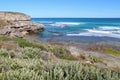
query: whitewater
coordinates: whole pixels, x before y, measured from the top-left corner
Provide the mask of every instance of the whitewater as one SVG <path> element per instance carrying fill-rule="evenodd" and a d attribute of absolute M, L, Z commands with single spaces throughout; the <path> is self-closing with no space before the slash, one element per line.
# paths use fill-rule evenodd
<path fill-rule="evenodd" d="M 84 36 L 85 37 L 87 37 L 84 39 L 87 39 L 88 36 L 88 39 L 93 38 L 97 39 L 98 38 L 103 38 L 104 36 L 104 40 L 110 40 L 108 39 L 116 40 L 114 39 L 120 40 L 120 19 L 118 18 L 33 18 L 32 20 L 36 22 L 41 23 L 45 25 L 45 31 L 41 34 L 40 35 L 41 39 L 51 39 L 64 38 L 68 40 L 71 39 L 69 40 L 73 39 L 71 40 L 77 39 Z M 76 37 L 78 38 L 73 38 Z"/>

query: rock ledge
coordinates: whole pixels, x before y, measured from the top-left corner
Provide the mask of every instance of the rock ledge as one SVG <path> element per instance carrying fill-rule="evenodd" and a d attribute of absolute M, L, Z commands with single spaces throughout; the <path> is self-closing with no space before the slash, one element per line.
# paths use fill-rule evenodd
<path fill-rule="evenodd" d="M 0 35 L 7 35 L 11 37 L 24 37 L 27 33 L 32 32 L 36 33 L 37 32 L 45 30 L 44 29 L 44 25 L 30 21 L 31 20 L 30 16 L 27 15 L 22 13 L 14 12 L 0 12 L 0 22 L 1 20 L 0 24 L 6 24 L 2 22 L 10 22 L 10 24 L 5 25 L 0 28 Z M 2 21 L 3 20 L 5 21 Z"/>

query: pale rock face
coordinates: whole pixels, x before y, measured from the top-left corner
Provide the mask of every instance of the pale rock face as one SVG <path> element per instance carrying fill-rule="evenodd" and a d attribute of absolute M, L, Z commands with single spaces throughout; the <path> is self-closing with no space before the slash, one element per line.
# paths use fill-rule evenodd
<path fill-rule="evenodd" d="M 0 12 L 0 19 L 2 19 L 14 21 L 22 21 L 31 20 L 30 16 L 27 15 L 22 13 L 14 12 Z"/>
<path fill-rule="evenodd" d="M 23 36 L 27 34 L 29 32 L 25 31 L 22 31 L 21 33 Z"/>
<path fill-rule="evenodd" d="M 30 21 L 31 18 L 27 15 L 22 13 L 8 12 L 0 12 L 0 19 L 2 19 L 12 21 L 12 24 L 5 26 L 1 29 L 0 30 L 0 35 L 7 35 L 11 37 L 24 37 L 27 33 L 32 32 L 36 33 L 35 32 L 43 31 L 44 29 L 44 25 Z"/>

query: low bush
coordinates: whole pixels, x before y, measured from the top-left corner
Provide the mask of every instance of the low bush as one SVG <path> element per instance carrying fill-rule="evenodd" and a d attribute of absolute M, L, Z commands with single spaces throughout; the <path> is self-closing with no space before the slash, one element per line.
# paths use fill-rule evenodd
<path fill-rule="evenodd" d="M 18 42 L 19 46 L 24 48 L 25 47 L 33 47 L 34 48 L 39 47 L 39 46 L 32 43 L 24 39 L 20 38 L 15 38 L 13 39 L 17 44 Z"/>
<path fill-rule="evenodd" d="M 20 45 L 20 47 L 24 47 L 22 48 L 27 47 L 38 48 L 45 51 L 52 53 L 57 57 L 62 59 L 75 60 L 74 56 L 72 55 L 71 54 L 67 49 L 61 46 L 54 45 L 44 44 L 40 43 L 42 44 L 38 44 L 30 42 L 24 39 L 19 38 L 15 38 L 14 41 Z"/>
<path fill-rule="evenodd" d="M 117 50 L 110 48 L 105 48 L 104 51 L 105 53 L 114 55 L 119 56 L 120 55 L 120 51 L 118 50 Z"/>
<path fill-rule="evenodd" d="M 18 53 L 20 58 L 28 59 L 31 58 L 41 58 L 42 56 L 41 55 L 43 54 L 41 50 L 37 48 L 27 47 L 25 49 L 24 47 L 21 51 L 21 52 Z"/>
<path fill-rule="evenodd" d="M 98 62 L 103 63 L 103 59 L 100 57 L 90 56 L 90 57 L 93 63 L 94 62 Z"/>
<path fill-rule="evenodd" d="M 16 57 L 10 58 L 9 55 L 10 51 L 6 51 L 5 49 L 0 49 L 0 80 L 119 80 L 120 78 L 120 72 L 113 71 L 109 69 L 104 69 L 100 68 L 90 65 L 86 64 L 82 64 L 77 61 L 72 61 L 60 60 L 52 62 L 53 61 L 46 61 L 42 60 L 40 56 L 39 55 L 42 51 L 37 48 L 33 48 L 29 47 L 27 48 L 23 48 L 23 49 L 20 53 L 16 54 Z M 39 52 L 41 52 L 40 53 L 36 53 Z M 4 53 L 6 54 L 3 54 Z"/>
<path fill-rule="evenodd" d="M 74 61 L 75 62 L 71 62 L 65 63 L 67 62 L 61 62 L 54 65 L 53 64 L 51 68 L 50 64 L 48 67 L 48 64 L 45 70 L 44 68 L 44 71 L 42 73 L 43 78 L 45 78 L 42 80 L 49 80 L 47 79 L 52 80 L 119 80 L 120 76 L 120 72 L 115 72 L 107 69 L 103 69 L 99 68 L 89 65 L 84 65 Z"/>

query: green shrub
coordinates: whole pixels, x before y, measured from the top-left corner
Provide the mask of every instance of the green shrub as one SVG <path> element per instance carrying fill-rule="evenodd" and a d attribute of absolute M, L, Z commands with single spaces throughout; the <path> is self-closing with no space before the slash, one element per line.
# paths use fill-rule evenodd
<path fill-rule="evenodd" d="M 91 60 L 94 62 L 98 62 L 103 63 L 103 59 L 100 57 L 90 56 Z"/>
<path fill-rule="evenodd" d="M 5 72 L 7 72 L 13 70 L 27 69 L 31 70 L 38 71 L 42 69 L 44 61 L 41 59 L 26 59 L 12 58 L 1 58 L 2 62 L 0 65 L 2 67 L 0 67 L 2 72 L 0 72 L 0 73 Z M 6 69 L 8 70 L 5 70 Z"/>
<path fill-rule="evenodd" d="M 26 40 L 18 38 L 12 39 L 17 43 L 22 47 L 23 47 L 19 52 L 11 51 L 9 51 L 5 49 L 0 49 L 0 80 L 119 80 L 120 78 L 120 74 L 119 70 L 118 72 L 108 69 L 104 69 L 90 65 L 86 64 L 82 64 L 77 61 L 68 61 L 71 60 L 75 60 L 75 59 L 65 47 L 54 45 L 40 44 L 36 44 L 29 42 Z M 42 60 L 42 54 L 44 54 L 43 50 L 44 51 L 47 51 L 52 53 L 57 57 L 61 59 L 68 59 L 66 60 L 61 60 L 57 59 L 57 61 L 49 61 L 51 60 L 46 61 Z M 94 62 L 101 62 L 101 59 L 96 57 L 91 57 Z M 1 41 L 5 39 L 3 38 L 1 38 Z"/>
<path fill-rule="evenodd" d="M 62 59 L 75 60 L 75 59 L 67 49 L 61 46 L 54 45 L 44 44 L 40 43 L 42 44 L 36 44 L 28 41 L 24 39 L 19 38 L 15 38 L 14 41 L 20 45 L 20 47 L 26 48 L 24 47 L 27 47 L 38 48 L 45 51 L 53 53 L 55 56 Z M 32 54 L 31 56 L 33 56 Z M 36 53 L 36 52 L 35 51 L 35 53 Z"/>
<path fill-rule="evenodd" d="M 120 51 L 118 50 L 117 50 L 110 48 L 106 48 L 104 49 L 105 53 L 114 55 L 118 55 L 116 56 L 120 55 Z"/>
<path fill-rule="evenodd" d="M 92 65 L 82 64 L 76 61 L 71 61 L 59 60 L 51 62 L 52 61 L 44 61 L 40 58 L 36 58 L 37 55 L 39 55 L 35 53 L 35 52 L 39 51 L 39 49 L 29 48 L 23 48 L 22 54 L 20 53 L 13 58 L 5 56 L 0 56 L 0 80 L 33 80 L 119 80 L 120 78 L 120 72 L 113 71 L 109 69 L 104 69 L 93 66 Z M 27 58 L 20 58 L 20 56 L 25 57 L 23 56 L 27 56 Z M 34 53 L 36 54 L 31 54 L 27 53 L 27 52 Z M 8 53 L 10 52 L 8 51 L 7 51 Z M 26 55 L 23 55 L 24 54 Z M 35 57 L 32 57 L 33 56 Z"/>
<path fill-rule="evenodd" d="M 12 50 L 8 51 L 5 49 L 0 49 L 0 56 L 3 57 L 7 57 L 12 58 L 16 56 L 14 51 Z"/>
<path fill-rule="evenodd" d="M 41 58 L 42 53 L 40 49 L 36 48 L 28 47 L 24 48 L 23 48 L 19 54 L 19 57 L 26 59 L 33 58 Z"/>
<path fill-rule="evenodd" d="M 55 45 L 53 47 L 52 45 L 49 49 L 49 51 L 53 52 L 55 56 L 61 59 L 74 60 L 76 60 L 74 56 L 70 53 L 71 52 L 64 47 Z"/>
<path fill-rule="evenodd" d="M 25 47 L 34 47 L 32 48 L 38 47 L 38 46 L 24 39 L 20 38 L 14 38 L 14 41 L 19 44 L 19 46 L 24 48 Z"/>
<path fill-rule="evenodd" d="M 89 65 L 84 65 L 74 61 L 75 62 L 70 62 L 68 63 L 64 62 L 58 63 L 54 65 L 55 64 L 47 64 L 45 68 L 42 72 L 43 73 L 41 73 L 44 79 L 45 80 L 49 80 L 47 79 L 52 80 L 119 80 L 120 76 L 120 73 L 119 72 L 115 72 L 107 69 L 102 69 Z"/>
<path fill-rule="evenodd" d="M 0 80 L 41 80 L 41 78 L 42 77 L 38 76 L 37 72 L 33 71 L 34 70 L 25 69 L 22 69 L 18 70 L 12 71 L 14 70 L 12 70 L 6 73 L 7 72 L 0 73 Z"/>
<path fill-rule="evenodd" d="M 4 49 L 0 49 L 0 56 L 7 57 L 9 57 L 9 55 L 8 51 Z"/>

